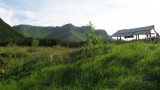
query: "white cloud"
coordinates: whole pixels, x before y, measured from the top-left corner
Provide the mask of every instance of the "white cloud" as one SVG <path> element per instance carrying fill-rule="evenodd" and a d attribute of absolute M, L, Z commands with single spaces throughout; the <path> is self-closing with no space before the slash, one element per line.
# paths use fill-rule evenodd
<path fill-rule="evenodd" d="M 0 7 L 0 18 L 2 18 L 7 24 L 12 25 L 10 26 L 16 25 L 21 23 L 21 21 L 19 21 L 16 17 L 15 19 L 15 14 L 16 14 L 14 10 Z"/>
<path fill-rule="evenodd" d="M 40 18 L 38 24 L 45 25 L 62 25 L 68 23 L 72 23 L 79 26 L 84 25 L 85 25 L 90 21 L 92 21 L 96 28 L 99 28 L 106 29 L 109 34 L 113 34 L 116 30 L 121 29 L 127 28 L 131 28 L 154 24 L 154 25 L 158 26 L 160 13 L 157 11 L 160 9 L 158 3 L 160 1 L 156 0 L 109 0 L 104 0 L 100 1 L 94 0 L 92 1 L 87 0 L 79 2 L 78 3 L 73 1 L 74 2 L 53 3 L 53 1 L 45 3 L 44 3 L 40 9 L 43 12 L 37 12 L 39 13 L 38 17 Z"/>
<path fill-rule="evenodd" d="M 25 14 L 28 19 L 31 19 L 36 18 L 35 15 L 36 14 L 32 11 L 25 11 Z"/>
<path fill-rule="evenodd" d="M 60 26 L 67 23 L 72 23 L 75 25 L 79 26 L 83 25 L 87 25 L 89 21 L 92 21 L 96 28 L 99 28 L 106 29 L 109 34 L 113 34 L 115 32 L 120 29 L 131 28 L 143 26 L 148 25 L 155 25 L 157 31 L 160 27 L 159 28 L 160 19 L 160 15 L 159 11 L 160 9 L 159 0 L 99 0 L 101 1 L 93 0 L 47 0 L 43 1 L 41 0 L 37 0 L 36 3 L 38 2 L 38 8 L 31 10 L 30 11 L 30 7 L 23 7 L 22 11 L 20 6 L 18 10 L 17 8 L 13 10 L 12 8 L 14 8 L 12 6 L 8 7 L 11 9 L 8 9 L 0 8 L 0 16 L 5 19 L 6 22 L 14 25 L 24 23 L 26 24 L 48 26 Z M 29 3 L 27 6 L 31 5 L 31 7 L 35 6 L 35 3 L 30 0 L 27 2 Z M 16 15 L 22 13 L 21 16 L 25 16 L 20 18 L 20 17 Z M 25 20 L 22 18 L 26 17 Z M 19 4 L 21 3 L 17 3 L 17 5 Z M 19 5 L 22 6 L 24 5 Z"/>
<path fill-rule="evenodd" d="M 6 22 L 11 25 L 13 25 L 12 20 L 12 18 L 14 14 L 14 12 L 8 9 L 2 8 L 0 8 L 0 17 Z"/>

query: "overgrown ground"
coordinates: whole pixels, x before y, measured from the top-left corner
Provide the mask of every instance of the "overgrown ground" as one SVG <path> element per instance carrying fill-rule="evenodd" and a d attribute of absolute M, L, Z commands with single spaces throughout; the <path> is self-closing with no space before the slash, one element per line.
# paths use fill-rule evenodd
<path fill-rule="evenodd" d="M 0 47 L 0 59 L 1 67 L 0 88 L 6 90 L 66 90 L 160 90 L 160 44 L 150 44 L 139 42 L 135 42 L 133 43 L 124 44 L 120 45 L 116 45 L 110 44 L 99 47 L 86 48 L 76 49 L 66 48 L 57 46 L 57 47 L 46 48 L 42 47 L 37 48 L 25 47 Z"/>

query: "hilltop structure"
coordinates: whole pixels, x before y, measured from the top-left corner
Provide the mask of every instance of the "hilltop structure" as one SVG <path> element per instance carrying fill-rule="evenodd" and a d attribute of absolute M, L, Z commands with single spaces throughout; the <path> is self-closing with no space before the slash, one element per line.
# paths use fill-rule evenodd
<path fill-rule="evenodd" d="M 128 38 L 134 38 L 134 36 L 136 36 L 136 40 L 139 40 L 139 36 L 142 35 L 146 35 L 147 37 L 147 39 L 152 37 L 154 35 L 155 36 L 159 36 L 159 35 L 156 31 L 154 27 L 154 25 L 149 26 L 136 28 L 128 29 L 119 30 L 112 35 L 112 37 L 116 37 L 118 38 L 116 39 L 121 41 L 121 38 L 124 37 L 125 39 Z M 154 33 L 151 32 L 154 31 Z"/>

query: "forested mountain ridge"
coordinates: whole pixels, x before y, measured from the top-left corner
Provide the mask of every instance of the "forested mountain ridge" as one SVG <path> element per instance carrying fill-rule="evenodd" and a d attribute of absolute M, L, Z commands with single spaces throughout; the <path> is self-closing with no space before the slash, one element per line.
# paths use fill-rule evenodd
<path fill-rule="evenodd" d="M 86 35 L 89 31 L 88 32 L 87 26 L 77 27 L 71 24 L 68 24 L 64 25 L 60 27 L 58 26 L 54 27 L 48 26 L 50 27 L 37 26 L 25 25 L 21 25 L 13 26 L 14 29 L 20 34 L 24 35 L 26 37 L 41 38 L 48 38 L 59 39 L 63 41 L 75 41 L 77 42 L 82 41 L 86 41 L 87 39 Z M 96 35 L 104 35 L 106 40 L 111 40 L 111 38 L 107 33 L 105 30 L 96 30 Z"/>
<path fill-rule="evenodd" d="M 3 42 L 9 42 L 18 40 L 24 38 L 23 36 L 19 34 L 9 25 L 0 18 L 0 41 Z"/>

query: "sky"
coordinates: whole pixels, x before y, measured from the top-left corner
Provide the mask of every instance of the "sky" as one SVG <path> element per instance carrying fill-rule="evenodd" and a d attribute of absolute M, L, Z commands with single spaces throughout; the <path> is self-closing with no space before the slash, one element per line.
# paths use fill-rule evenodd
<path fill-rule="evenodd" d="M 126 29 L 145 26 L 154 25 L 157 32 L 160 32 L 160 4 L 160 0 L 0 0 L 0 18 L 1 18 L 6 22 L 12 26 L 14 25 L 25 24 L 40 26 L 61 26 L 65 24 L 71 23 L 76 26 L 82 26 L 86 25 L 91 21 L 97 30 L 98 29 L 104 29 L 108 32 L 107 33 L 111 35 L 117 31 L 117 30 Z"/>

